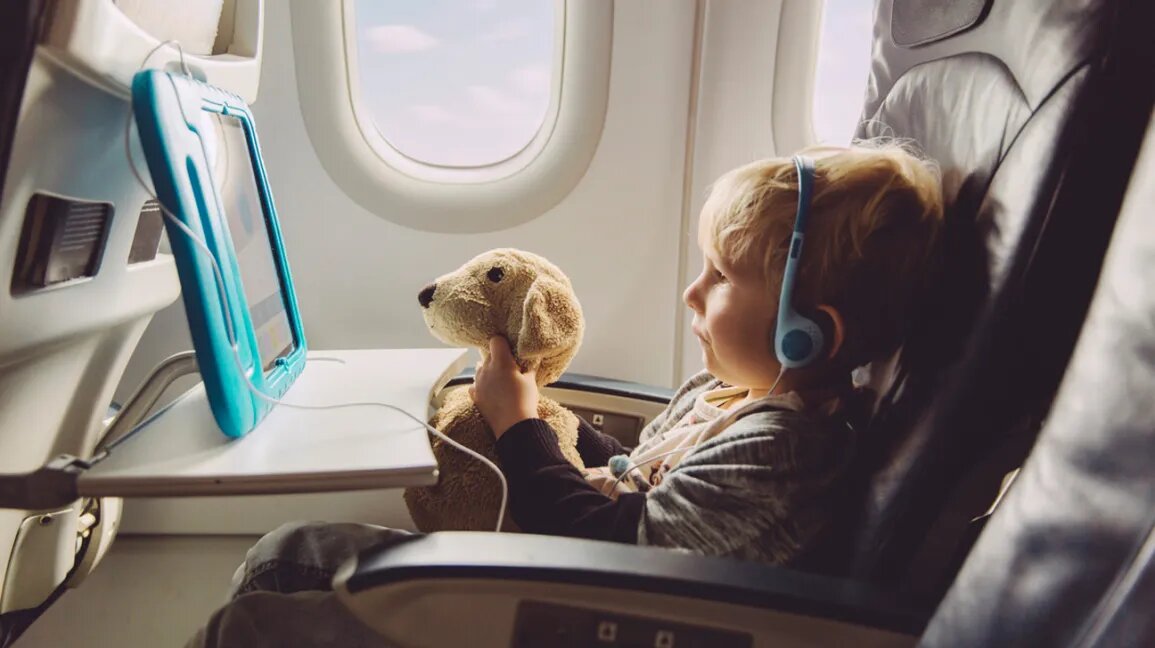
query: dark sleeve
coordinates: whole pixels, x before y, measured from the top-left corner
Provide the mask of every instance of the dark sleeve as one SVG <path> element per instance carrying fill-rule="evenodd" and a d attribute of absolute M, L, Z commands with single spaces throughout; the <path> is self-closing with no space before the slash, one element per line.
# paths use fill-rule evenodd
<path fill-rule="evenodd" d="M 615 438 L 600 432 L 596 430 L 582 418 L 578 416 L 579 424 L 578 431 L 577 450 L 583 461 L 587 467 L 604 466 L 608 464 L 610 457 L 622 454 L 628 454 L 628 450 Z"/>
<path fill-rule="evenodd" d="M 497 442 L 496 447 L 509 487 L 510 515 L 524 532 L 585 538 L 635 544 L 646 495 L 641 493 L 626 493 L 615 500 L 600 493 L 561 454 L 554 430 L 542 419 L 527 419 L 514 425 Z"/>

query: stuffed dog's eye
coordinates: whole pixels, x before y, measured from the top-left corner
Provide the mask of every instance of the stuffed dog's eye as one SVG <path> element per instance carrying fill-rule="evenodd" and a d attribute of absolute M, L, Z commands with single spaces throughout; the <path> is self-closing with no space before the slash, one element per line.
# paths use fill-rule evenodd
<path fill-rule="evenodd" d="M 496 283 L 501 281 L 504 276 L 504 272 L 502 268 L 495 266 L 488 271 L 487 276 L 490 281 Z"/>

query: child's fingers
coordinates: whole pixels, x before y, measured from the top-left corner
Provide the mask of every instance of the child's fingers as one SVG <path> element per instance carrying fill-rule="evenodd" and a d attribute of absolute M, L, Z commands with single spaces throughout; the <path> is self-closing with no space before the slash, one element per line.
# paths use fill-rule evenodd
<path fill-rule="evenodd" d="M 495 336 L 489 339 L 489 356 L 495 367 L 503 369 L 508 369 L 514 365 L 514 360 L 508 342 L 505 338 L 499 336 Z"/>

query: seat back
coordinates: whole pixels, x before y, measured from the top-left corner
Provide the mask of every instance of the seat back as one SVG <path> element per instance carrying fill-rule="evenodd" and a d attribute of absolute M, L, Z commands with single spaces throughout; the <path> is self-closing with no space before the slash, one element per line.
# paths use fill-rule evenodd
<path fill-rule="evenodd" d="M 952 497 L 966 502 L 994 498 L 1002 473 L 1022 461 L 1053 396 L 1086 310 L 1151 105 L 1150 98 L 1130 94 L 1136 60 L 1129 50 L 1135 31 L 1126 21 L 1142 9 L 1132 0 L 880 0 L 877 8 L 873 62 L 860 136 L 887 135 L 911 139 L 943 168 L 947 226 L 942 279 L 912 327 L 906 345 L 892 357 L 869 367 L 871 383 L 880 396 L 867 431 L 861 474 L 865 499 L 853 520 L 854 576 L 899 586 L 910 586 L 910 567 Z M 928 568 L 950 571 L 943 555 Z"/>
<path fill-rule="evenodd" d="M 1155 269 L 1155 125 L 1152 121 L 1085 325 L 1046 424 L 1027 463 L 989 523 L 928 628 L 923 646 L 1141 646 L 1155 643 L 1155 509 L 1155 365 L 1155 293 L 1149 283 Z"/>
<path fill-rule="evenodd" d="M 149 198 L 130 173 L 124 149 L 129 106 L 126 100 L 69 71 L 38 44 L 53 14 L 43 11 L 49 2 L 15 2 L 0 8 L 0 48 L 7 52 L 0 64 L 0 167 L 4 174 L 0 200 L 0 474 L 31 473 L 62 453 L 88 458 L 98 441 L 114 390 L 152 314 L 176 300 L 180 288 L 171 257 L 157 254 L 159 215 L 145 206 Z M 0 646 L 26 625 L 27 613 L 59 593 L 59 587 L 73 572 L 84 501 L 51 510 L 0 509 Z"/>

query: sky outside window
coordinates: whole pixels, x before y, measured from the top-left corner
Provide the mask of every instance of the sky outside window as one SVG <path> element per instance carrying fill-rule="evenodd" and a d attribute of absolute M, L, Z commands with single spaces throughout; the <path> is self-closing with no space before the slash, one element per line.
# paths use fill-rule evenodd
<path fill-rule="evenodd" d="M 356 52 L 362 102 L 381 135 L 401 153 L 426 164 L 463 167 L 482 166 L 508 159 L 525 147 L 542 127 L 549 103 L 554 71 L 555 1 L 545 0 L 356 0 Z"/>
<path fill-rule="evenodd" d="M 426 164 L 456 167 L 484 166 L 508 159 L 527 145 L 541 128 L 548 109 L 554 71 L 555 1 L 545 0 L 356 0 L 356 53 L 363 107 L 384 139 L 403 154 Z M 860 119 L 869 68 L 874 4 L 872 0 L 825 0 L 815 79 L 813 126 L 818 142 L 848 145 Z"/>
<path fill-rule="evenodd" d="M 816 70 L 813 115 L 814 134 L 821 144 L 848 145 L 860 120 L 870 67 L 873 26 L 873 0 L 825 0 Z"/>

